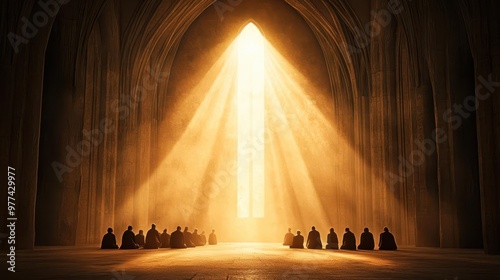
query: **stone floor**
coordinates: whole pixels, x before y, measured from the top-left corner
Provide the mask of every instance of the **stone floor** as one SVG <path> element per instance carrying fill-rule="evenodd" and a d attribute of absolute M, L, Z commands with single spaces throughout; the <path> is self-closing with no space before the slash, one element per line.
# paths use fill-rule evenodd
<path fill-rule="evenodd" d="M 451 280 L 472 279 L 500 279 L 500 256 L 485 255 L 481 250 L 419 248 L 409 247 L 394 252 L 374 251 L 338 251 L 289 249 L 278 244 L 266 243 L 227 243 L 214 246 L 207 246 L 181 250 L 162 249 L 156 250 L 101 250 L 94 247 L 39 247 L 32 251 L 17 251 L 16 273 L 7 272 L 5 262 L 3 262 L 0 279 L 104 279 L 108 280 L 159 279 L 376 279 L 447 279 Z"/>

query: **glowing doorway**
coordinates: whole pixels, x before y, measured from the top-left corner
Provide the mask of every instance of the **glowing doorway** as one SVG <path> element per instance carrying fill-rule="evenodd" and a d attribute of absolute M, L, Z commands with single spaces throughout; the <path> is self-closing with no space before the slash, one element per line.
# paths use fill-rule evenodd
<path fill-rule="evenodd" d="M 240 33 L 237 44 L 238 52 L 237 97 L 238 146 L 237 157 L 238 167 L 239 171 L 237 183 L 238 187 L 238 217 L 243 218 L 251 217 L 258 218 L 264 217 L 264 145 L 259 146 L 254 144 L 260 134 L 264 133 L 265 126 L 264 93 L 264 39 L 258 28 L 253 23 L 249 23 Z"/>

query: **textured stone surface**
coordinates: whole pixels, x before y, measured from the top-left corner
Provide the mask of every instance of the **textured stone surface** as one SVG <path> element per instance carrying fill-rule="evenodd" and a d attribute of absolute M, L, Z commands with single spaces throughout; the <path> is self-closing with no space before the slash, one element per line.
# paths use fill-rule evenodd
<path fill-rule="evenodd" d="M 17 279 L 134 279 L 445 279 L 454 280 L 477 279 L 499 279 L 500 273 L 497 268 L 500 257 L 484 255 L 481 250 L 449 249 L 429 249 L 404 247 L 397 251 L 355 251 L 292 249 L 274 243 L 224 243 L 214 246 L 206 246 L 183 250 L 162 249 L 154 250 L 101 250 L 96 247 L 38 247 L 33 251 L 19 251 L 18 258 L 17 271 L 15 275 Z M 2 269 L 1 276 L 6 272 Z"/>
<path fill-rule="evenodd" d="M 498 88 L 490 88 L 492 94 L 458 130 L 453 130 L 441 117 L 455 103 L 461 104 L 465 97 L 475 95 L 474 87 L 484 86 L 484 80 L 500 81 L 498 0 L 431 1 L 401 1 L 399 9 L 381 29 L 366 30 L 366 24 L 381 22 L 376 12 L 388 12 L 386 0 L 305 1 L 285 0 L 306 22 L 323 52 L 328 78 L 318 77 L 320 85 L 330 83 L 336 122 L 342 135 L 353 149 L 344 149 L 330 170 L 341 178 L 344 188 L 365 203 L 352 204 L 341 217 L 359 224 L 381 225 L 389 222 L 401 243 L 447 247 L 483 247 L 487 253 L 500 253 L 500 198 L 499 183 L 500 141 Z M 162 142 L 160 124 L 167 117 L 168 85 L 174 59 L 181 42 L 190 25 L 204 12 L 216 13 L 211 1 L 93 1 L 71 1 L 17 52 L 12 49 L 6 35 L 10 32 L 21 33 L 25 19 L 43 10 L 35 1 L 10 1 L 1 2 L 0 81 L 5 86 L 0 97 L 0 110 L 6 114 L 0 121 L 0 165 L 4 168 L 8 165 L 17 168 L 20 187 L 17 194 L 20 235 L 18 241 L 19 248 L 33 248 L 36 231 L 39 244 L 87 244 L 96 242 L 107 226 L 121 228 L 130 223 L 136 225 L 158 220 L 159 212 L 154 206 L 157 192 L 161 187 L 152 175 L 161 159 L 157 151 Z M 60 182 L 55 177 L 50 163 L 65 160 L 68 146 L 76 149 L 84 136 L 83 130 L 95 129 L 103 118 L 116 121 L 116 129 Z M 443 128 L 448 137 L 426 160 L 394 185 L 387 181 L 390 171 L 399 174 L 400 156 L 408 160 L 415 147 L 414 140 L 428 140 L 435 128 Z M 346 197 L 334 196 L 328 187 L 322 187 L 322 197 L 340 200 Z M 197 34 L 207 41 L 212 36 L 223 36 L 215 29 L 210 32 Z M 116 110 L 117 101 L 129 109 L 124 119 Z M 133 193 L 132 206 L 124 210 L 119 207 L 130 199 L 123 193 Z M 149 99 L 136 104 L 138 86 Z M 1 207 L 0 220 L 5 221 L 7 208 Z M 354 52 L 346 46 L 355 44 L 359 48 Z M 199 49 L 203 40 L 192 42 Z M 5 201 L 5 192 L 0 192 L 0 200 Z"/>

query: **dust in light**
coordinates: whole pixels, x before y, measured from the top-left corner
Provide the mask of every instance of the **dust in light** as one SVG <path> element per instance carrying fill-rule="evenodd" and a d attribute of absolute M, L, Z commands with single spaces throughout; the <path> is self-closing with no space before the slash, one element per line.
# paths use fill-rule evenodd
<path fill-rule="evenodd" d="M 280 239 L 288 227 L 307 233 L 312 225 L 322 232 L 323 238 L 330 227 L 342 228 L 349 225 L 354 231 L 373 224 L 355 219 L 355 204 L 364 202 L 344 186 L 353 181 L 353 172 L 343 165 L 340 159 L 347 154 L 354 154 L 351 147 L 338 132 L 330 110 L 330 114 L 323 108 L 331 108 L 329 95 L 317 89 L 269 43 L 255 24 L 248 23 L 214 65 L 187 95 L 175 105 L 174 112 L 169 118 L 161 121 L 165 130 L 171 129 L 176 124 L 182 124 L 178 134 L 167 139 L 169 147 L 163 160 L 152 174 L 137 190 L 121 210 L 124 215 L 130 215 L 135 229 L 148 229 L 153 222 L 172 231 L 178 225 L 207 231 L 216 230 L 222 241 L 275 241 Z M 132 211 L 141 209 L 141 205 L 148 205 L 149 211 Z"/>

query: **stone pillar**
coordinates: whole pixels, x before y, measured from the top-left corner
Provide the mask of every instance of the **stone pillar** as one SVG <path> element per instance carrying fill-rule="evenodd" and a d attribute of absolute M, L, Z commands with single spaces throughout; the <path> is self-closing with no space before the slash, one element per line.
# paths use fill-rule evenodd
<path fill-rule="evenodd" d="M 466 19 L 475 67 L 476 86 L 475 93 L 477 99 L 481 101 L 476 113 L 480 189 L 484 251 L 489 254 L 500 254 L 500 203 L 500 192 L 499 188 L 500 184 L 500 125 L 500 99 L 497 94 L 500 90 L 500 34 L 491 30 L 499 30 L 500 24 L 497 14 L 500 10 L 500 3 L 496 1 L 472 1 L 464 0 L 462 10 Z"/>
<path fill-rule="evenodd" d="M 395 90 L 396 82 L 395 77 L 396 21 L 389 12 L 390 20 L 382 19 L 380 14 L 372 14 L 372 23 L 378 23 L 385 20 L 389 23 L 385 27 L 379 26 L 372 29 L 370 50 L 371 61 L 372 91 L 370 97 L 370 125 L 372 178 L 374 209 L 374 221 L 378 231 L 384 226 L 392 228 L 398 239 L 402 236 L 399 221 L 395 218 L 400 211 L 395 195 L 395 190 L 401 189 L 401 180 L 394 180 L 393 174 L 397 174 L 397 161 L 399 154 L 398 148 L 396 94 Z M 387 0 L 372 0 L 372 10 L 381 11 L 387 11 Z"/>
<path fill-rule="evenodd" d="M 53 17 L 48 17 L 47 22 L 39 27 L 35 27 L 37 31 L 35 36 L 26 39 L 26 31 L 21 27 L 26 24 L 19 20 L 24 17 L 30 22 L 36 12 L 43 12 L 39 6 L 32 3 L 6 1 L 1 4 L 2 13 L 8 17 L 2 20 L 8 28 L 7 32 L 20 36 L 26 40 L 13 48 L 5 33 L 0 41 L 0 45 L 4 48 L 2 52 L 2 62 L 0 70 L 0 81 L 7 86 L 1 97 L 0 108 L 7 113 L 8 125 L 1 126 L 0 136 L 3 138 L 1 164 L 3 174 L 7 175 L 7 166 L 15 167 L 16 187 L 16 214 L 16 249 L 33 249 L 35 234 L 35 205 L 37 189 L 39 140 L 40 119 L 42 103 L 43 71 L 45 62 L 43 58 L 53 21 Z M 1 216 L 4 222 L 7 216 L 6 207 L 0 211 Z M 0 194 L 1 201 L 7 201 L 6 190 Z M 35 30 L 31 30 L 31 35 Z"/>
<path fill-rule="evenodd" d="M 415 141 L 412 141 L 410 152 L 406 155 L 410 157 L 412 152 L 417 151 L 421 151 L 424 141 L 431 144 L 425 144 L 428 151 L 424 164 L 415 167 L 413 180 L 416 202 L 416 223 L 415 227 L 416 231 L 416 246 L 429 247 L 440 247 L 439 228 L 439 205 L 437 161 L 437 157 L 436 146 L 428 141 L 430 136 L 435 129 L 433 96 L 432 91 L 428 77 L 428 72 L 424 68 L 422 76 L 421 85 L 414 89 L 412 100 L 412 111 L 414 118 Z M 418 141 L 419 145 L 414 144 Z"/>
<path fill-rule="evenodd" d="M 466 31 L 457 16 L 458 12 L 454 4 L 432 2 L 428 7 L 427 33 L 428 37 L 427 61 L 429 68 L 430 78 L 433 89 L 436 132 L 426 137 L 436 141 L 438 160 L 439 203 L 441 247 L 475 247 L 480 246 L 477 241 L 480 240 L 479 213 L 479 202 L 477 176 L 477 151 L 469 147 L 476 146 L 474 118 L 475 110 L 470 108 L 466 103 L 469 97 L 473 96 L 473 74 L 468 42 L 462 34 Z M 450 32 L 453 28 L 457 32 Z"/>

